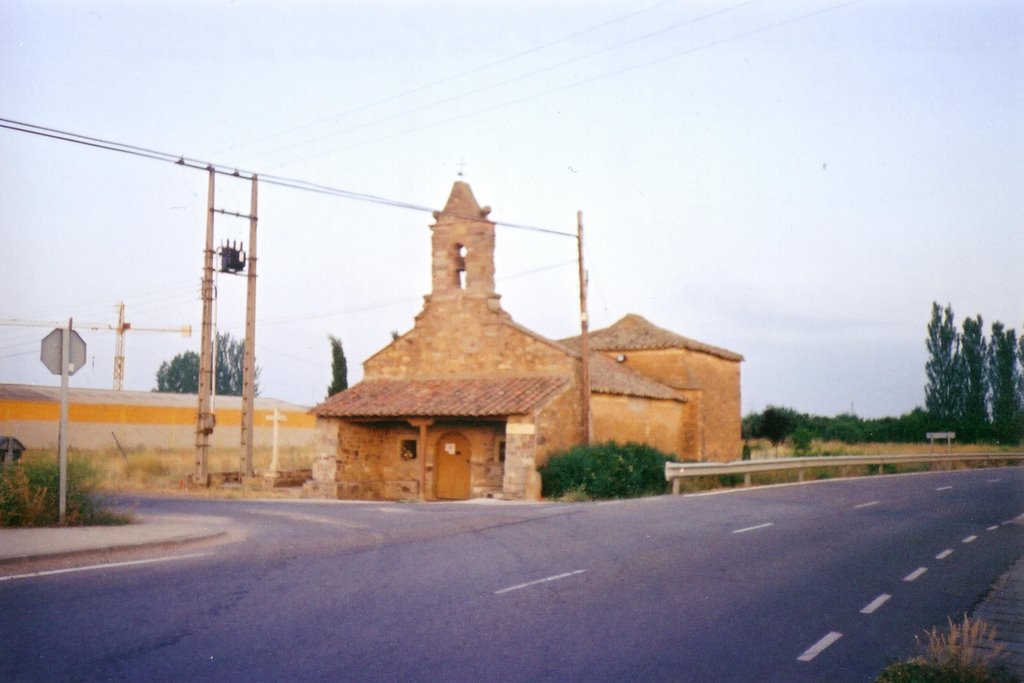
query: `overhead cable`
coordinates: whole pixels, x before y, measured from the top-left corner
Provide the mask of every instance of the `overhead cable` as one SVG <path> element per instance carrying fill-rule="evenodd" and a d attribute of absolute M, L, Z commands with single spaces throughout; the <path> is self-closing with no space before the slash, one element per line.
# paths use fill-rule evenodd
<path fill-rule="evenodd" d="M 430 213 L 439 213 L 437 209 L 417 204 L 343 189 L 292 178 L 262 174 L 225 165 L 212 163 L 128 144 L 97 138 L 29 123 L 0 118 L 0 128 L 21 132 L 110 151 L 122 153 L 248 180 L 255 178 L 264 183 L 301 191 L 318 193 L 341 198 Z M 575 238 L 577 234 L 548 228 L 502 221 L 490 221 L 497 225 L 510 228 Z M 457 218 L 480 220 L 480 216 L 463 216 L 448 213 Z"/>

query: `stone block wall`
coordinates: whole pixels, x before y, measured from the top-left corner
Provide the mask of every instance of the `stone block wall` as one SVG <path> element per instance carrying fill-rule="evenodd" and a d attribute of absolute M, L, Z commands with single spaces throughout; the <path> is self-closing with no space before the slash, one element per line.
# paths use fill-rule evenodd
<path fill-rule="evenodd" d="M 368 379 L 409 379 L 423 377 L 467 377 L 496 376 L 527 373 L 533 375 L 572 373 L 574 359 L 552 343 L 527 332 L 510 321 L 506 314 L 489 310 L 485 301 L 465 298 L 442 303 L 434 302 L 418 317 L 415 328 L 364 362 L 364 376 Z"/>

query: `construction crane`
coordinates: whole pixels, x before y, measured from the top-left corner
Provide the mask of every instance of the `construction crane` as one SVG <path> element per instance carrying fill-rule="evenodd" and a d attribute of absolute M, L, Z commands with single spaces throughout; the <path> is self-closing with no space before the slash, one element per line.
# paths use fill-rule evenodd
<path fill-rule="evenodd" d="M 75 323 L 75 329 L 86 329 L 96 331 L 112 331 L 116 332 L 114 358 L 113 381 L 113 389 L 117 391 L 123 390 L 125 359 L 125 332 L 129 331 L 148 332 L 171 332 L 178 333 L 185 337 L 190 337 L 192 332 L 191 324 L 178 327 L 142 327 L 134 326 L 125 320 L 125 306 L 124 302 L 119 302 L 116 307 L 118 312 L 118 321 L 116 325 L 105 323 Z M 31 327 L 62 327 L 67 323 L 48 321 L 36 321 L 9 319 L 0 319 L 0 325 Z"/>

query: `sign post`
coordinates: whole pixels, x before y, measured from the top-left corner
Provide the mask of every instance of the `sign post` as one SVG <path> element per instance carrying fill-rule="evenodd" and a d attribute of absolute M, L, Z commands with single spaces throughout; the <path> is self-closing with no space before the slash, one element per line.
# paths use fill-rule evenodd
<path fill-rule="evenodd" d="M 947 455 L 951 454 L 951 441 L 956 438 L 956 432 L 928 432 L 925 437 L 929 440 L 930 446 L 930 450 L 936 440 L 946 440 L 947 446 Z"/>
<path fill-rule="evenodd" d="M 84 365 L 86 358 L 86 343 L 72 328 L 72 320 L 68 319 L 67 329 L 56 328 L 42 340 L 40 360 L 52 373 L 61 375 L 61 393 L 58 449 L 59 479 L 59 499 L 58 504 L 59 522 L 62 526 L 66 520 L 66 513 L 68 486 L 67 477 L 68 409 L 68 378 Z"/>

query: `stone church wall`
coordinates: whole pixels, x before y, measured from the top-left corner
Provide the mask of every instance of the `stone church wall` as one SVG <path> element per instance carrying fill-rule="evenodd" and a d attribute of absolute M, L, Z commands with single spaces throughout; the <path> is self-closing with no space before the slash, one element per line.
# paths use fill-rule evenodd
<path fill-rule="evenodd" d="M 632 369 L 652 377 L 667 385 L 683 390 L 691 399 L 695 393 L 699 393 L 699 401 L 687 415 L 685 431 L 698 433 L 699 451 L 692 451 L 695 444 L 690 436 L 684 450 L 685 457 L 702 460 L 728 461 L 740 458 L 742 447 L 740 389 L 740 363 L 706 353 L 684 349 L 660 349 L 656 350 L 636 350 L 628 352 L 625 364 Z"/>
<path fill-rule="evenodd" d="M 617 395 L 595 394 L 592 399 L 593 440 L 596 444 L 612 440 L 621 443 L 634 442 L 647 444 L 663 452 L 681 457 L 685 456 L 684 424 L 686 404 L 677 401 L 645 399 Z"/>

